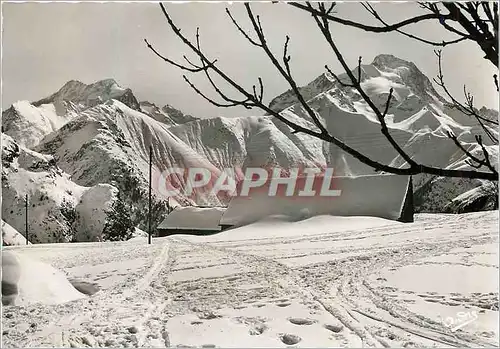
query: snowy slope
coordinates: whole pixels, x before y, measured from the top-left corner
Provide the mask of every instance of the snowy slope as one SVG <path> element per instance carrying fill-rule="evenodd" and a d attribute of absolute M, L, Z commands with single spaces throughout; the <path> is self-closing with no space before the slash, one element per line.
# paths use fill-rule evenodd
<path fill-rule="evenodd" d="M 43 137 L 61 127 L 73 116 L 73 112 L 67 113 L 58 113 L 55 104 L 41 104 L 38 108 L 27 101 L 19 101 L 14 104 L 2 114 L 2 123 L 3 131 L 8 135 L 19 141 L 19 144 L 29 147 L 36 146 Z"/>
<path fill-rule="evenodd" d="M 111 183 L 118 188 L 123 199 L 130 203 L 134 209 L 134 219 L 139 226 L 146 223 L 147 195 L 149 168 L 149 146 L 153 144 L 153 192 L 158 223 L 166 212 L 165 182 L 162 182 L 161 173 L 169 168 L 176 167 L 186 168 L 193 167 L 209 168 L 214 174 L 220 171 L 206 159 L 172 134 L 166 125 L 116 100 L 110 100 L 105 103 L 89 108 L 59 130 L 46 138 L 36 149 L 40 152 L 53 154 L 58 160 L 58 166 L 71 175 L 73 180 L 80 185 L 91 186 L 101 183 Z M 199 201 L 206 200 L 207 203 L 218 203 L 218 198 L 202 197 Z M 179 202 L 192 202 L 192 198 L 178 197 Z M 173 200 L 170 204 L 175 205 L 177 200 Z"/>
<path fill-rule="evenodd" d="M 204 230 L 221 230 L 220 226 L 221 218 L 226 209 L 221 207 L 196 207 L 179 207 L 170 212 L 166 219 L 159 225 L 159 228 L 164 229 Z"/>
<path fill-rule="evenodd" d="M 87 187 L 78 185 L 71 181 L 70 176 L 56 166 L 53 156 L 40 154 L 19 145 L 10 137 L 2 132 L 2 219 L 19 232 L 25 232 L 25 196 L 28 195 L 29 205 L 28 209 L 29 241 L 34 242 L 96 241 L 101 233 L 107 216 L 106 212 L 115 198 L 117 189 L 107 184 L 100 184 L 94 187 Z"/>
<path fill-rule="evenodd" d="M 23 235 L 3 220 L 2 221 L 2 242 L 3 246 L 21 245 L 25 245 L 26 243 L 26 239 L 24 235 Z M 29 241 L 28 244 L 32 244 Z"/>
<path fill-rule="evenodd" d="M 282 167 L 289 167 L 325 165 L 325 157 L 323 153 L 322 142 L 310 138 L 291 134 L 290 130 L 272 117 L 243 117 L 229 118 L 219 117 L 192 122 L 168 129 L 200 154 L 204 154 L 210 162 L 220 168 L 232 168 L 236 167 L 243 168 L 251 166 L 263 166 L 278 165 Z"/>

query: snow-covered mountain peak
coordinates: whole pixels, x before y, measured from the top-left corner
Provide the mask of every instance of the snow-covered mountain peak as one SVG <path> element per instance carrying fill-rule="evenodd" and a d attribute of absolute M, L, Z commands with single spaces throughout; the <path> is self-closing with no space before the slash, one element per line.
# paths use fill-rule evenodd
<path fill-rule="evenodd" d="M 131 89 L 122 87 L 112 78 L 101 80 L 88 85 L 76 80 L 70 80 L 65 84 L 55 93 L 48 97 L 33 103 L 33 105 L 38 106 L 42 104 L 54 103 L 66 101 L 66 102 L 70 101 L 80 106 L 84 109 L 107 101 L 111 99 L 116 99 L 126 104 L 133 109 L 139 110 L 139 104 Z"/>
<path fill-rule="evenodd" d="M 437 93 L 430 80 L 414 63 L 401 59 L 390 54 L 381 54 L 376 56 L 371 64 L 361 64 L 361 81 L 362 87 L 369 96 L 374 99 L 376 105 L 384 105 L 391 86 L 395 91 L 394 96 L 400 103 L 407 99 L 406 103 L 411 100 L 411 108 L 415 109 L 415 101 L 421 107 L 428 104 L 446 104 L 446 100 Z M 353 111 L 357 110 L 353 103 L 360 100 L 361 96 L 351 87 L 343 86 L 329 74 L 323 73 L 308 84 L 300 88 L 301 95 L 308 101 L 326 93 L 336 97 L 343 109 Z M 269 107 L 274 110 L 280 112 L 299 102 L 291 89 L 271 100 Z M 346 73 L 338 73 L 338 79 L 346 84 L 352 84 Z M 353 76 L 358 78 L 358 66 L 351 65 Z"/>
<path fill-rule="evenodd" d="M 412 62 L 406 61 L 393 55 L 389 54 L 380 54 L 376 56 L 371 64 L 375 65 L 376 66 L 384 66 L 392 68 L 402 67 L 415 66 Z"/>
<path fill-rule="evenodd" d="M 371 65 L 378 69 L 384 76 L 389 79 L 407 86 L 413 93 L 424 100 L 434 100 L 437 98 L 439 101 L 444 103 L 445 101 L 435 90 L 430 80 L 413 62 L 407 61 L 390 54 L 380 54 L 375 57 Z"/>
<path fill-rule="evenodd" d="M 87 85 L 82 82 L 77 80 L 71 80 L 69 81 L 63 85 L 59 91 L 59 92 L 63 91 L 67 91 L 85 87 Z"/>

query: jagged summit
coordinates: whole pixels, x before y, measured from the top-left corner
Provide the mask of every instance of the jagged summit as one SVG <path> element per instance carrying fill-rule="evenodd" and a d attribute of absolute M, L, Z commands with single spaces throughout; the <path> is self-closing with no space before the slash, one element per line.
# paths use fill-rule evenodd
<path fill-rule="evenodd" d="M 439 101 L 444 103 L 445 101 L 435 90 L 430 80 L 413 62 L 407 61 L 390 54 L 380 54 L 375 57 L 371 65 L 384 72 L 396 74 L 400 78 L 402 83 L 406 85 L 411 89 L 413 93 L 426 100 L 430 98 L 433 99 L 437 98 Z"/>
<path fill-rule="evenodd" d="M 395 68 L 399 66 L 403 66 L 414 65 L 413 63 L 402 59 L 391 54 L 378 54 L 373 60 L 371 64 L 381 66 L 379 65 L 383 65 Z"/>
<path fill-rule="evenodd" d="M 142 101 L 139 103 L 140 107 L 140 111 L 148 115 L 154 119 L 163 123 L 169 126 L 180 125 L 192 121 L 198 120 L 198 118 L 185 114 L 181 111 L 167 104 L 160 108 L 155 104 L 151 102 L 147 101 Z"/>
<path fill-rule="evenodd" d="M 86 86 L 87 85 L 78 80 L 71 80 L 69 81 L 63 85 L 59 91 L 65 90 L 72 89 L 84 86 Z"/>
<path fill-rule="evenodd" d="M 50 96 L 33 103 L 33 105 L 38 106 L 44 104 L 53 103 L 70 102 L 77 104 L 81 104 L 83 108 L 87 107 L 91 107 L 103 102 L 113 99 L 119 100 L 133 109 L 138 110 L 139 108 L 139 104 L 131 89 L 121 87 L 113 78 L 107 78 L 88 85 L 82 82 L 75 80 L 70 80 L 65 84 L 56 92 Z"/>
<path fill-rule="evenodd" d="M 423 103 L 447 103 L 435 90 L 430 80 L 413 62 L 407 61 L 390 54 L 379 54 L 373 60 L 371 64 L 361 64 L 362 71 L 361 78 L 362 86 L 369 95 L 382 95 L 387 94 L 390 88 L 392 87 L 402 92 L 401 88 L 406 91 L 402 94 L 409 98 L 417 98 Z M 353 88 L 348 88 L 343 86 L 331 77 L 327 73 L 323 73 L 315 79 L 305 86 L 300 88 L 302 94 L 306 100 L 310 99 L 323 93 L 333 93 L 339 100 L 343 100 L 343 106 L 352 111 L 356 110 L 352 104 L 360 98 L 352 93 Z M 269 107 L 276 111 L 281 111 L 297 103 L 297 98 L 291 89 L 271 100 Z M 338 73 L 339 79 L 347 84 L 351 83 L 346 73 Z M 351 64 L 353 75 L 357 76 L 357 66 Z"/>

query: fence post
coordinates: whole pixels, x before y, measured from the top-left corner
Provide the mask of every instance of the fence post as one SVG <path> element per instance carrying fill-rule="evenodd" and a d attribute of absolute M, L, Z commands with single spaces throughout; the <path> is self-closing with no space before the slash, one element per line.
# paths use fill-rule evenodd
<path fill-rule="evenodd" d="M 152 229 L 151 225 L 152 217 L 152 197 L 151 199 L 152 191 L 152 145 L 150 145 L 149 152 L 149 210 L 148 215 L 149 213 L 148 222 L 148 244 L 151 244 L 152 236 Z"/>
<path fill-rule="evenodd" d="M 26 245 L 30 244 L 29 243 L 28 234 L 29 234 L 28 223 L 28 194 L 26 194 L 25 199 L 25 231 Z"/>

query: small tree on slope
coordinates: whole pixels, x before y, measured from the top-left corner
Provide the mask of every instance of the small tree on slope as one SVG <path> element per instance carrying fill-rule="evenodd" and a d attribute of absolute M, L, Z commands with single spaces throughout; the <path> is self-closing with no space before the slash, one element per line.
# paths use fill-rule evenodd
<path fill-rule="evenodd" d="M 122 241 L 127 240 L 131 238 L 134 231 L 134 225 L 131 217 L 131 213 L 119 195 L 116 199 L 111 208 L 108 212 L 107 220 L 102 234 L 103 240 L 108 241 Z"/>

